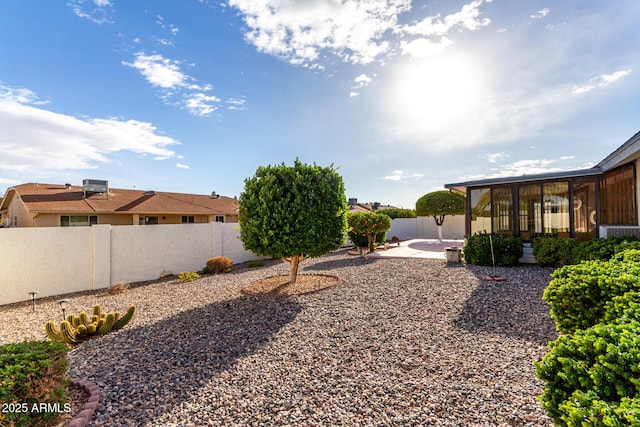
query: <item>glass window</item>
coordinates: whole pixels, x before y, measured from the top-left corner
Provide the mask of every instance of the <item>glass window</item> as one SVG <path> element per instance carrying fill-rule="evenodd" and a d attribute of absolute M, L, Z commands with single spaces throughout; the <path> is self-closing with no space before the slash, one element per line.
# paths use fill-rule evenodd
<path fill-rule="evenodd" d="M 596 237 L 596 183 L 595 179 L 583 179 L 575 182 L 573 188 L 573 205 L 574 227 L 574 237 L 580 241 L 584 241 L 592 239 Z"/>
<path fill-rule="evenodd" d="M 476 233 L 485 231 L 487 232 L 491 232 L 491 193 L 489 188 L 482 188 L 478 189 L 470 189 L 470 196 L 471 218 L 470 220 L 471 226 L 470 230 L 472 235 Z"/>
<path fill-rule="evenodd" d="M 215 218 L 215 222 L 219 222 L 224 223 L 225 221 L 225 217 L 223 216 L 216 216 Z"/>
<path fill-rule="evenodd" d="M 524 241 L 530 242 L 534 234 L 539 234 L 543 232 L 542 225 L 542 186 L 539 184 L 533 184 L 531 185 L 523 185 L 519 187 L 519 221 L 520 235 Z"/>
<path fill-rule="evenodd" d="M 512 220 L 513 216 L 513 208 L 512 191 L 510 187 L 505 188 L 496 188 L 492 189 L 493 219 L 493 232 L 497 234 L 507 235 L 510 236 L 514 234 L 513 224 Z"/>
<path fill-rule="evenodd" d="M 569 237 L 570 229 L 569 202 L 569 187 L 568 182 L 554 182 L 543 184 L 543 210 L 544 214 L 543 218 L 544 230 L 544 234 L 549 234 L 556 235 L 560 237 Z"/>
<path fill-rule="evenodd" d="M 601 182 L 601 220 L 602 224 L 615 225 L 637 225 L 637 218 L 635 206 L 635 191 L 634 178 L 635 172 L 633 163 L 615 170 L 605 173 Z"/>
<path fill-rule="evenodd" d="M 72 216 L 66 215 L 60 217 L 60 227 L 77 226 L 88 226 L 97 224 L 97 216 L 72 215 Z"/>
<path fill-rule="evenodd" d="M 195 217 L 193 216 L 182 216 L 182 223 L 195 223 Z"/>

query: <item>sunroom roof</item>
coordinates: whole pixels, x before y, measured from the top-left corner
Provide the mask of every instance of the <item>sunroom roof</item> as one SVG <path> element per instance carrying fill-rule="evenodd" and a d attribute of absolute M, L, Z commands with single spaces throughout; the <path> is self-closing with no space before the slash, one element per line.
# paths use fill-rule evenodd
<path fill-rule="evenodd" d="M 466 192 L 466 188 L 471 187 L 481 187 L 504 184 L 508 184 L 530 182 L 556 180 L 578 177 L 584 177 L 598 175 L 602 174 L 602 169 L 598 166 L 591 168 L 578 170 L 553 172 L 537 174 L 527 174 L 518 176 L 500 177 L 489 178 L 478 180 L 467 181 L 458 183 L 444 184 L 445 188 L 461 192 Z"/>

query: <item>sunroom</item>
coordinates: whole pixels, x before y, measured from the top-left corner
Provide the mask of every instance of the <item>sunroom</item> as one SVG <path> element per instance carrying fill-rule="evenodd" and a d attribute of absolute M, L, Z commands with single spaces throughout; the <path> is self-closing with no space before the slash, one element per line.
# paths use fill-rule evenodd
<path fill-rule="evenodd" d="M 640 154 L 640 132 L 593 168 L 582 170 L 470 181 L 444 185 L 449 189 L 466 195 L 466 236 L 481 232 L 490 232 L 507 236 L 516 235 L 529 243 L 534 235 L 554 235 L 562 237 L 573 237 L 582 241 L 598 237 L 629 235 L 640 235 L 638 224 L 638 185 L 636 167 Z"/>

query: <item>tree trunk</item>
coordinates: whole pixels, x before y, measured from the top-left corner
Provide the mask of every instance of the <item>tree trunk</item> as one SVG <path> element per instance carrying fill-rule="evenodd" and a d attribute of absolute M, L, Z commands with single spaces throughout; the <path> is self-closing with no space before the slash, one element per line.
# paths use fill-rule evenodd
<path fill-rule="evenodd" d="M 369 234 L 368 238 L 369 246 L 369 253 L 371 253 L 375 252 L 375 250 L 377 234 Z"/>
<path fill-rule="evenodd" d="M 441 243 L 443 239 L 442 225 L 439 225 L 437 226 L 438 230 L 438 238 Z"/>
<path fill-rule="evenodd" d="M 298 267 L 302 256 L 298 255 L 296 256 L 292 256 L 290 259 L 289 283 L 292 284 L 296 283 L 297 279 L 298 269 Z"/>

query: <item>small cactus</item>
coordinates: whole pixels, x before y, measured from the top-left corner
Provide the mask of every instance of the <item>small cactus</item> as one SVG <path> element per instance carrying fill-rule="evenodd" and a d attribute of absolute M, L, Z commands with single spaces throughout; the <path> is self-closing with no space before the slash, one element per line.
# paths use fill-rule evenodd
<path fill-rule="evenodd" d="M 126 325 L 132 318 L 135 312 L 135 306 L 131 305 L 123 317 L 119 312 L 111 312 L 107 313 L 103 311 L 100 305 L 95 305 L 93 311 L 91 318 L 85 311 L 77 315 L 69 314 L 66 319 L 60 323 L 59 331 L 52 320 L 46 322 L 45 329 L 47 336 L 53 341 L 72 344 L 76 344 L 97 335 L 103 335 L 111 331 L 120 329 Z"/>

